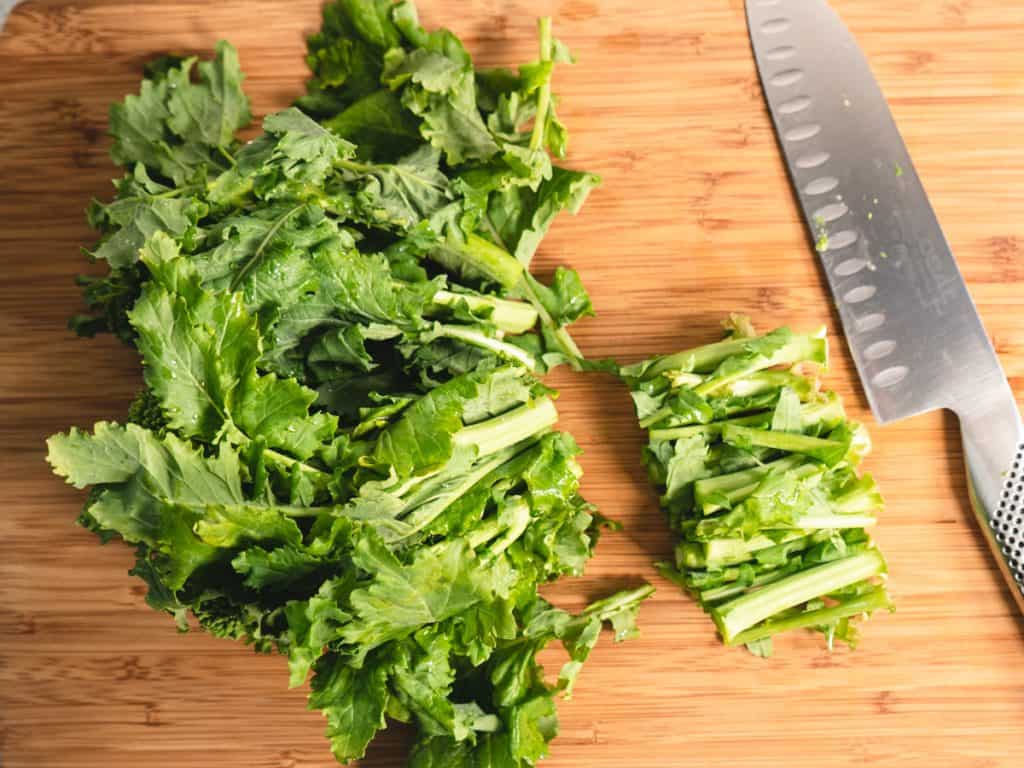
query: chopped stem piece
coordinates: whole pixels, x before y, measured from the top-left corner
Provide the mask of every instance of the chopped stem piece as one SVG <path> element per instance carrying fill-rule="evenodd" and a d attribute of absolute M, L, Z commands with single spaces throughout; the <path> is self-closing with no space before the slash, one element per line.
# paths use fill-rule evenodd
<path fill-rule="evenodd" d="M 826 563 L 788 577 L 780 581 L 711 609 L 712 616 L 726 643 L 733 643 L 740 632 L 780 612 L 885 572 L 885 562 L 878 550 L 871 550 L 842 559 Z"/>

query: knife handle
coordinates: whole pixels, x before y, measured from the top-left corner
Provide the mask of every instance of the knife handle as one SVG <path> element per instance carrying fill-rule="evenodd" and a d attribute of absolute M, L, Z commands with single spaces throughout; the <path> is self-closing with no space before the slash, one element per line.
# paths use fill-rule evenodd
<path fill-rule="evenodd" d="M 957 409 L 960 422 L 971 502 L 976 515 L 1019 609 L 1024 613 L 1024 428 L 1012 394 L 1007 385 L 998 398 L 980 397 L 970 407 Z"/>

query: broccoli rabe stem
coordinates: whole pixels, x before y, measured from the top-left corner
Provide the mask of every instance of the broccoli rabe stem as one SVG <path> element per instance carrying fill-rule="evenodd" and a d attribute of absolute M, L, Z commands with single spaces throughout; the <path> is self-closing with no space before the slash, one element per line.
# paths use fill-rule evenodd
<path fill-rule="evenodd" d="M 648 367 L 643 363 L 622 367 L 622 374 L 627 378 L 638 378 L 645 381 L 670 372 L 709 373 L 723 361 L 730 356 L 742 353 L 749 339 L 728 339 L 722 341 L 661 357 Z"/>
<path fill-rule="evenodd" d="M 430 257 L 442 266 L 451 271 L 485 278 L 500 285 L 507 290 L 524 298 L 533 306 L 542 324 L 550 333 L 550 337 L 569 361 L 571 366 L 577 370 L 582 368 L 582 354 L 566 329 L 556 323 L 542 303 L 532 285 L 534 280 L 523 265 L 505 249 L 474 233 L 469 233 L 462 242 L 450 236 L 444 246 L 431 251 Z"/>
<path fill-rule="evenodd" d="M 638 378 L 642 380 L 650 380 L 660 375 L 675 371 L 709 374 L 729 357 L 742 354 L 755 339 L 745 338 L 732 338 L 658 358 L 652 365 L 640 364 L 624 367 L 621 371 L 626 378 Z M 827 344 L 824 334 L 824 328 L 812 334 L 804 334 L 796 337 L 777 354 L 781 358 L 791 357 L 801 351 L 804 355 L 800 360 L 825 363 L 827 356 Z M 781 359 L 771 365 L 777 365 L 786 362 Z"/>
<path fill-rule="evenodd" d="M 263 449 L 262 454 L 273 462 L 288 468 L 296 468 L 300 471 L 311 474 L 325 477 L 329 474 L 305 462 L 298 460 L 272 449 Z M 244 442 L 249 442 L 247 437 Z"/>
<path fill-rule="evenodd" d="M 536 112 L 529 145 L 532 152 L 539 151 L 544 145 L 547 122 L 547 115 L 550 106 L 551 94 L 550 78 L 547 78 L 538 90 Z M 552 26 L 550 17 L 543 17 L 538 20 L 539 42 L 539 61 L 548 62 L 552 57 Z"/>
<path fill-rule="evenodd" d="M 548 429 L 556 423 L 558 416 L 553 402 L 550 397 L 542 397 L 530 403 L 524 404 L 501 415 L 461 429 L 454 437 L 456 445 L 475 447 L 478 457 L 492 454 Z"/>
<path fill-rule="evenodd" d="M 498 514 L 487 519 L 465 535 L 471 548 L 477 549 L 486 544 L 486 550 L 480 554 L 485 558 L 492 558 L 502 553 L 524 533 L 531 519 L 530 507 L 526 501 L 521 498 L 515 498 L 508 501 Z"/>
<path fill-rule="evenodd" d="M 403 546 L 414 543 L 416 534 L 420 533 L 458 499 L 502 465 L 514 458 L 535 442 L 536 437 L 548 431 L 557 420 L 557 412 L 551 399 L 543 397 L 495 417 L 464 428 L 454 435 L 455 447 L 473 451 L 474 462 L 469 469 L 460 463 L 455 470 L 443 469 L 398 491 L 402 495 L 405 506 L 399 514 L 400 519 L 384 537 L 390 542 L 402 542 Z"/>
<path fill-rule="evenodd" d="M 793 575 L 711 609 L 711 614 L 725 641 L 731 644 L 740 633 L 775 614 L 873 577 L 884 572 L 886 567 L 885 561 L 877 550 L 871 550 L 839 560 L 830 562 Z"/>
<path fill-rule="evenodd" d="M 722 431 L 722 438 L 725 442 L 738 445 L 762 447 L 792 453 L 804 454 L 832 464 L 841 459 L 847 448 L 847 443 L 841 441 L 810 436 L 797 433 L 781 432 L 753 428 L 737 424 L 725 424 Z"/>
<path fill-rule="evenodd" d="M 481 294 L 461 293 L 440 289 L 433 297 L 432 302 L 439 307 L 451 308 L 463 302 L 473 312 L 491 311 L 487 319 L 496 327 L 503 332 L 517 335 L 528 331 L 536 325 L 538 318 L 537 310 L 525 302 L 509 300 Z"/>
<path fill-rule="evenodd" d="M 402 520 L 401 532 L 396 538 L 408 541 L 436 519 L 457 500 L 467 493 L 477 484 L 523 450 L 523 445 L 518 445 L 491 454 L 473 466 L 469 471 L 454 474 L 442 473 L 431 478 L 408 497 L 407 502 L 402 514 L 407 516 Z"/>
<path fill-rule="evenodd" d="M 580 618 L 586 617 L 590 618 L 597 616 L 605 621 L 623 610 L 639 603 L 654 593 L 655 589 L 651 584 L 645 584 L 644 586 L 619 592 L 607 598 L 593 602 L 580 614 Z"/>
<path fill-rule="evenodd" d="M 788 570 L 783 567 L 760 574 L 752 579 L 749 583 L 738 581 L 703 590 L 698 593 L 700 601 L 706 605 L 720 602 L 743 593 L 750 589 L 755 589 L 780 580 L 792 572 L 792 567 Z"/>
<path fill-rule="evenodd" d="M 814 393 L 814 383 L 806 377 L 786 370 L 762 370 L 731 382 L 723 387 L 721 394 L 736 397 L 750 397 L 786 387 L 794 391 L 801 401 L 807 401 Z"/>
<path fill-rule="evenodd" d="M 379 526 L 378 531 L 388 543 L 407 540 L 423 529 L 453 503 L 488 475 L 529 447 L 534 442 L 529 439 L 515 446 L 495 452 L 474 464 L 468 471 L 461 469 L 456 473 L 441 471 L 417 483 L 409 482 L 406 487 L 397 489 L 405 504 L 397 518 L 384 521 L 372 516 L 368 518 L 354 509 L 352 504 L 345 506 L 334 505 L 302 507 L 286 505 L 275 505 L 274 509 L 287 516 L 296 518 L 317 517 L 321 515 L 348 516 L 354 519 L 367 519 L 375 526 Z"/>
<path fill-rule="evenodd" d="M 768 357 L 754 357 L 748 364 L 725 373 L 717 373 L 694 388 L 695 392 L 703 397 L 719 391 L 736 380 L 744 378 L 754 372 L 782 365 L 791 365 L 801 362 L 809 362 L 825 364 L 827 360 L 827 340 L 823 337 L 808 335 L 797 335 Z"/>
<path fill-rule="evenodd" d="M 450 234 L 442 245 L 430 251 L 429 257 L 447 270 L 470 277 L 482 278 L 497 284 L 510 291 L 516 288 L 525 269 L 523 265 L 503 248 L 474 233 L 470 233 L 463 238 Z"/>
<path fill-rule="evenodd" d="M 390 540 L 400 540 L 407 544 L 456 501 L 503 464 L 519 455 L 541 434 L 547 432 L 557 420 L 557 412 L 550 397 L 543 397 L 497 416 L 461 429 L 452 438 L 456 448 L 473 451 L 474 464 L 468 468 L 457 462 L 456 469 L 442 469 L 402 492 L 405 505 L 399 516 L 404 516 Z"/>
<path fill-rule="evenodd" d="M 792 522 L 793 528 L 809 531 L 825 529 L 845 529 L 875 526 L 877 519 L 873 513 L 883 507 L 883 501 L 874 480 L 869 474 L 858 480 L 853 487 L 840 495 L 827 500 L 827 507 L 809 514 L 797 516 Z M 761 480 L 736 488 L 722 492 L 730 504 L 739 502 L 757 490 Z M 821 471 L 821 466 L 815 463 L 806 463 L 792 469 L 790 476 L 797 480 L 801 480 Z M 702 511 L 706 516 L 722 508 L 713 497 L 703 503 Z M 703 524 L 697 526 L 698 533 Z M 770 525 L 765 530 L 772 530 Z"/>
<path fill-rule="evenodd" d="M 771 423 L 772 415 L 771 410 L 758 413 L 737 417 L 708 424 L 691 425 L 649 430 L 649 437 L 653 440 L 661 441 L 700 436 L 709 441 L 719 437 L 726 425 L 757 426 L 764 427 Z"/>
<path fill-rule="evenodd" d="M 736 565 L 750 560 L 762 553 L 777 547 L 785 547 L 787 553 L 799 551 L 808 547 L 813 543 L 812 537 L 799 531 L 794 531 L 779 538 L 757 535 L 748 539 L 736 538 L 717 538 L 702 542 L 684 541 L 677 545 L 675 557 L 677 566 L 680 570 L 715 569 Z"/>
<path fill-rule="evenodd" d="M 816 400 L 803 405 L 801 409 L 802 425 L 804 429 L 821 425 L 829 429 L 833 428 L 842 422 L 845 418 L 845 411 L 838 395 L 833 392 L 829 392 Z"/>
<path fill-rule="evenodd" d="M 797 517 L 794 522 L 794 526 L 802 530 L 835 530 L 872 527 L 877 523 L 876 516 L 867 514 L 825 514 L 808 515 Z"/>
<path fill-rule="evenodd" d="M 731 403 L 727 400 L 718 401 L 718 408 L 727 416 L 752 410 L 771 408 L 777 400 L 779 390 L 783 387 L 791 388 L 802 401 L 808 401 L 814 394 L 812 383 L 806 378 L 787 371 L 758 371 L 748 376 L 728 383 L 708 401 L 714 404 L 716 398 L 738 398 L 739 402 Z M 651 428 L 663 420 L 676 415 L 671 406 L 665 406 L 639 421 L 641 428 Z M 697 374 L 680 374 L 674 377 L 675 382 L 684 382 L 680 385 L 692 389 L 699 386 L 705 379 Z M 656 439 L 671 439 L 674 432 L 667 431 L 696 425 L 688 424 L 678 424 L 678 418 L 673 426 L 651 431 L 651 435 L 667 435 Z M 752 407 L 750 403 L 743 400 L 759 395 L 769 396 Z M 723 421 L 716 421 L 709 427 L 720 431 Z M 822 415 L 834 418 L 834 412 L 828 412 Z M 812 420 L 805 423 L 805 428 L 814 424 Z M 815 411 L 810 411 L 806 419 L 813 417 Z M 685 436 L 689 433 L 684 432 L 678 436 Z M 841 416 L 834 421 L 840 421 Z"/>
<path fill-rule="evenodd" d="M 838 513 L 850 515 L 876 511 L 883 508 L 884 502 L 872 475 L 866 474 L 858 479 L 854 487 L 834 499 L 833 506 Z"/>
<path fill-rule="evenodd" d="M 559 326 L 550 315 L 539 298 L 533 285 L 536 281 L 530 274 L 524 272 L 518 286 L 520 292 L 536 309 L 543 325 L 550 329 L 552 338 L 562 352 L 567 358 L 571 367 L 578 371 L 582 369 L 582 363 L 583 355 L 567 330 L 564 326 Z"/>
<path fill-rule="evenodd" d="M 436 248 L 430 252 L 430 257 L 448 270 L 472 277 L 480 277 L 500 285 L 510 292 L 516 288 L 525 269 L 523 265 L 505 249 L 474 233 L 468 233 L 463 240 L 450 234 L 442 247 Z"/>
<path fill-rule="evenodd" d="M 884 608 L 892 610 L 893 606 L 892 601 L 884 586 L 878 586 L 868 592 L 842 601 L 834 605 L 811 611 L 806 611 L 783 619 L 766 621 L 759 625 L 741 632 L 726 641 L 729 645 L 740 645 L 752 642 L 786 631 L 803 628 L 816 627 L 829 624 L 843 618 L 872 612 Z"/>
<path fill-rule="evenodd" d="M 794 469 L 804 464 L 808 460 L 800 455 L 790 455 L 771 462 L 744 470 L 696 481 L 694 485 L 694 497 L 697 504 L 703 506 L 705 515 L 722 508 L 714 499 L 722 494 L 731 503 L 742 500 L 756 489 L 758 484 L 769 474 L 774 472 L 779 473 Z M 815 469 L 818 465 L 812 464 L 808 469 Z"/>
<path fill-rule="evenodd" d="M 501 357 L 517 362 L 531 371 L 535 371 L 537 367 L 537 362 L 534 357 L 520 347 L 490 336 L 480 331 L 457 325 L 441 325 L 435 329 L 435 333 L 439 336 L 461 341 L 467 344 L 491 351 Z"/>
<path fill-rule="evenodd" d="M 708 424 L 690 425 L 649 430 L 649 435 L 652 440 L 670 440 L 700 435 L 709 441 L 720 436 L 724 428 L 730 425 L 753 427 L 766 427 L 771 424 L 773 413 L 769 410 L 726 419 Z M 831 429 L 841 422 L 845 414 L 838 397 L 833 392 L 817 400 L 803 404 L 801 412 L 802 426 L 806 431 L 817 427 Z"/>

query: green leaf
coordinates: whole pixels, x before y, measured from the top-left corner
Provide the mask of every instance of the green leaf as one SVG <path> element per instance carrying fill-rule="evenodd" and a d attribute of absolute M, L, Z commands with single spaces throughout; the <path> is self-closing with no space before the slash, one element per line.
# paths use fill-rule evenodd
<path fill-rule="evenodd" d="M 341 606 L 347 603 L 354 579 L 350 573 L 348 576 L 324 581 L 315 594 L 307 600 L 292 600 L 285 605 L 284 611 L 288 628 L 286 646 L 289 659 L 290 687 L 298 687 L 304 683 L 314 665 L 324 654 L 328 644 L 337 638 L 339 628 L 352 618 Z M 334 660 L 327 660 L 332 666 L 338 662 Z"/>
<path fill-rule="evenodd" d="M 242 76 L 236 50 L 225 40 L 217 43 L 215 60 L 199 63 L 199 82 L 192 83 L 189 76 L 194 59 L 186 59 L 181 66 L 167 71 L 168 95 L 167 106 L 169 113 L 168 125 L 173 132 L 187 143 L 201 144 L 209 147 L 224 148 L 230 146 L 238 129 L 248 124 L 251 119 L 248 100 L 241 88 Z"/>
<path fill-rule="evenodd" d="M 421 627 L 440 622 L 480 602 L 492 599 L 496 593 L 495 572 L 477 561 L 463 541 L 446 542 L 418 551 L 408 564 L 403 564 L 377 539 L 368 535 L 357 543 L 353 556 L 356 565 L 373 576 L 368 587 L 355 590 L 350 596 L 355 618 L 340 631 L 344 641 L 359 648 L 361 654 L 388 641 L 403 637 Z"/>
<path fill-rule="evenodd" d="M 485 160 L 498 152 L 498 145 L 490 134 L 473 105 L 458 103 L 467 100 L 465 96 L 452 97 L 409 86 L 402 93 L 401 104 L 423 120 L 420 131 L 425 139 L 444 153 L 445 160 L 454 166 L 466 161 Z M 458 87 L 463 94 L 471 92 L 472 82 Z"/>
<path fill-rule="evenodd" d="M 485 712 L 475 701 L 452 702 L 451 698 L 455 672 L 450 666 L 449 657 L 451 646 L 445 635 L 439 632 L 426 630 L 397 645 L 395 652 L 396 658 L 391 670 L 391 689 L 397 698 L 415 720 L 422 733 L 434 735 L 449 735 L 458 741 L 475 739 L 477 733 L 493 731 L 499 727 L 498 717 Z"/>
<path fill-rule="evenodd" d="M 753 655 L 762 658 L 770 658 L 773 653 L 773 645 L 771 637 L 767 637 L 749 642 L 745 644 L 748 651 Z"/>
<path fill-rule="evenodd" d="M 245 434 L 251 437 L 259 436 L 270 446 L 284 450 L 299 459 L 306 459 L 313 455 L 321 445 L 333 437 L 337 427 L 337 418 L 324 412 L 308 413 L 316 398 L 315 391 L 302 386 L 293 379 L 280 379 L 273 374 L 257 375 L 250 373 L 245 382 L 234 418 L 236 426 Z"/>
<path fill-rule="evenodd" d="M 266 132 L 277 137 L 275 153 L 281 160 L 290 160 L 291 174 L 286 169 L 286 175 L 310 180 L 323 177 L 339 158 L 349 156 L 355 147 L 342 140 L 294 107 L 264 118 L 263 128 Z M 296 176 L 294 168 L 300 164 L 304 166 L 302 176 Z"/>
<path fill-rule="evenodd" d="M 519 756 L 515 754 L 507 732 L 481 734 L 474 746 L 458 742 L 446 737 L 434 737 L 421 740 L 416 744 L 410 757 L 410 768 L 521 768 L 524 764 Z"/>
<path fill-rule="evenodd" d="M 357 144 L 360 157 L 385 160 L 408 154 L 417 144 L 420 136 L 418 121 L 405 109 L 397 95 L 387 88 L 369 94 L 350 104 L 344 110 L 324 121 L 324 125 L 340 137 Z"/>
<path fill-rule="evenodd" d="M 93 254 L 96 258 L 106 260 L 114 270 L 124 268 L 138 262 L 139 252 L 146 240 L 160 230 L 179 240 L 193 237 L 197 229 L 197 221 L 205 212 L 205 207 L 190 198 L 171 198 L 149 197 L 137 197 L 121 198 L 106 206 L 101 206 L 95 215 L 103 217 L 104 225 L 113 232 L 99 244 Z"/>
<path fill-rule="evenodd" d="M 557 214 L 564 210 L 574 213 L 578 211 L 593 188 L 600 184 L 600 178 L 594 174 L 573 171 L 555 167 L 550 178 L 539 185 L 536 191 L 518 186 L 497 191 L 492 195 L 487 207 L 487 215 L 505 245 L 523 265 L 529 265 L 537 248 Z"/>
<path fill-rule="evenodd" d="M 390 19 L 391 3 L 387 0 L 347 0 L 324 5 L 322 29 L 308 38 L 306 60 L 314 76 L 307 82 L 307 94 L 297 102 L 301 108 L 318 116 L 327 116 L 341 111 L 354 102 L 379 88 L 383 53 L 401 42 L 398 33 Z"/>
<path fill-rule="evenodd" d="M 336 758 L 342 762 L 363 757 L 367 746 L 377 731 L 385 727 L 384 712 L 388 702 L 386 668 L 368 662 L 358 669 L 349 666 L 343 658 L 336 654 L 327 654 L 316 663 L 309 701 L 309 708 L 323 711 L 328 722 L 327 735 L 331 743 L 331 749 Z"/>
<path fill-rule="evenodd" d="M 682 498 L 695 481 L 710 476 L 709 463 L 710 454 L 709 447 L 701 435 L 675 440 L 672 454 L 666 463 L 665 502 Z"/>
<path fill-rule="evenodd" d="M 424 139 L 444 152 L 448 163 L 454 166 L 468 160 L 486 160 L 500 149 L 487 128 L 477 107 L 473 67 L 470 58 L 456 37 L 446 30 L 427 33 L 419 26 L 414 7 L 411 3 L 402 3 L 395 9 L 395 21 L 404 36 L 419 49 L 408 54 L 403 48 L 392 48 L 386 57 L 382 80 L 392 88 L 403 88 L 401 99 L 403 106 L 422 119 L 421 130 Z"/>
<path fill-rule="evenodd" d="M 546 692 L 512 708 L 510 718 L 510 752 L 530 764 L 548 755 L 548 743 L 559 733 L 554 698 Z"/>
<path fill-rule="evenodd" d="M 524 402 L 529 397 L 530 388 L 523 383 L 524 370 L 510 368 L 468 373 L 437 387 L 405 409 L 398 420 L 382 433 L 377 442 L 374 457 L 379 464 L 393 468 L 399 476 L 406 477 L 436 469 L 451 460 L 455 447 L 454 436 L 467 422 L 498 414 Z"/>
<path fill-rule="evenodd" d="M 128 95 L 123 103 L 112 105 L 110 112 L 110 131 L 114 139 L 110 154 L 115 163 L 130 166 L 140 163 L 179 185 L 191 180 L 203 166 L 221 170 L 229 164 L 225 156 L 232 147 L 235 131 L 247 124 L 251 118 L 247 98 L 241 90 L 242 77 L 235 49 L 223 41 L 218 43 L 215 61 L 201 63 L 199 83 L 191 83 L 190 74 L 195 58 L 182 60 L 180 64 L 164 67 L 142 82 L 139 96 Z"/>
<path fill-rule="evenodd" d="M 328 414 L 308 414 L 316 393 L 290 380 L 279 380 L 272 374 L 261 376 L 255 370 L 262 353 L 262 340 L 255 320 L 246 311 L 240 293 L 211 293 L 201 288 L 194 267 L 181 257 L 174 243 L 160 232 L 144 247 L 142 258 L 154 276 L 128 317 L 139 334 L 139 347 L 144 359 L 146 383 L 160 399 L 170 425 L 185 435 L 214 440 L 225 434 L 237 442 L 261 437 L 270 447 L 282 449 L 303 460 L 335 433 L 336 419 Z"/>
<path fill-rule="evenodd" d="M 269 200 L 310 196 L 317 187 L 321 187 L 340 161 L 354 155 L 355 146 L 337 136 L 294 107 L 266 117 L 263 123 L 265 134 L 247 145 L 238 154 L 236 168 L 217 181 L 214 190 L 214 199 L 220 202 L 229 202 L 244 189 L 247 182 L 251 183 L 254 194 L 261 199 Z"/>
<path fill-rule="evenodd" d="M 194 523 L 193 527 L 196 535 L 206 543 L 219 548 L 233 548 L 246 541 L 272 541 L 295 546 L 301 544 L 302 534 L 294 520 L 285 516 L 277 509 L 251 504 L 225 505 L 214 505 L 206 504 L 203 516 Z"/>
<path fill-rule="evenodd" d="M 214 550 L 193 534 L 192 528 L 207 508 L 241 503 L 243 499 L 238 456 L 224 446 L 215 457 L 206 458 L 172 433 L 161 439 L 131 423 L 125 427 L 100 421 L 92 435 L 73 430 L 66 435 L 55 435 L 48 440 L 48 460 L 55 471 L 76 487 L 91 485 L 107 486 L 89 507 L 89 513 L 100 528 L 116 532 L 129 542 L 142 543 L 168 556 L 161 566 L 172 589 L 178 589 L 196 568 L 217 556 Z"/>
<path fill-rule="evenodd" d="M 255 322 L 246 314 L 240 294 L 224 294 L 217 298 L 201 290 L 193 269 L 179 255 L 176 245 L 164 233 L 157 233 L 143 251 L 142 258 L 153 274 L 153 278 L 128 316 L 139 335 L 139 347 L 145 362 L 146 383 L 160 399 L 171 426 L 188 436 L 194 435 L 212 439 L 229 424 L 230 405 L 245 373 L 253 369 L 259 356 L 259 336 Z"/>
<path fill-rule="evenodd" d="M 423 146 L 392 164 L 369 164 L 353 162 L 342 163 L 343 177 L 349 180 L 353 189 L 354 204 L 362 221 L 385 228 L 410 229 L 422 220 L 428 219 L 447 205 L 451 199 L 448 180 L 439 169 L 440 153 L 431 146 Z"/>
<path fill-rule="evenodd" d="M 128 94 L 122 103 L 114 103 L 109 109 L 109 128 L 112 136 L 111 157 L 116 164 L 130 166 L 140 163 L 179 183 L 191 175 L 192 169 L 176 158 L 167 141 L 166 122 L 170 115 L 165 103 L 167 96 L 167 83 L 165 79 L 153 80 L 142 80 L 139 95 Z"/>
<path fill-rule="evenodd" d="M 402 48 L 392 48 L 385 57 L 385 69 L 382 75 L 382 82 L 393 91 L 410 82 L 420 85 L 427 91 L 443 93 L 457 87 L 465 67 L 465 61 L 457 61 L 441 53 L 423 48 L 416 49 L 407 54 Z"/>
<path fill-rule="evenodd" d="M 565 326 L 583 317 L 594 315 L 590 299 L 576 271 L 562 267 L 557 267 L 550 288 L 529 277 L 533 291 L 556 326 Z"/>
<path fill-rule="evenodd" d="M 272 590 L 285 587 L 301 581 L 318 572 L 324 566 L 324 559 L 309 553 L 293 545 L 285 545 L 268 551 L 262 547 L 254 546 L 239 553 L 232 561 L 232 567 L 243 576 L 245 585 L 254 590 Z"/>

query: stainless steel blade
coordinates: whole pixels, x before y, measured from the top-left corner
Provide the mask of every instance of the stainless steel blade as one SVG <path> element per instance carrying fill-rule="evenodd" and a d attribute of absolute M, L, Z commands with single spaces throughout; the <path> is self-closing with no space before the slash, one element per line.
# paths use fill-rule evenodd
<path fill-rule="evenodd" d="M 836 14 L 821 0 L 749 0 L 747 4 L 750 33 L 766 96 L 797 195 L 816 242 L 859 371 L 875 416 L 883 422 L 954 404 L 965 397 L 977 397 L 979 388 L 1003 380 L 1002 371 L 884 98 L 858 46 Z"/>
<path fill-rule="evenodd" d="M 746 0 L 749 31 L 762 84 L 790 177 L 823 264 L 859 375 L 876 418 L 882 423 L 939 408 L 949 408 L 959 415 L 976 510 L 1024 609 L 1024 470 L 1021 466 L 1024 431 L 1011 390 L 885 100 L 865 58 L 844 24 L 823 0 Z"/>

